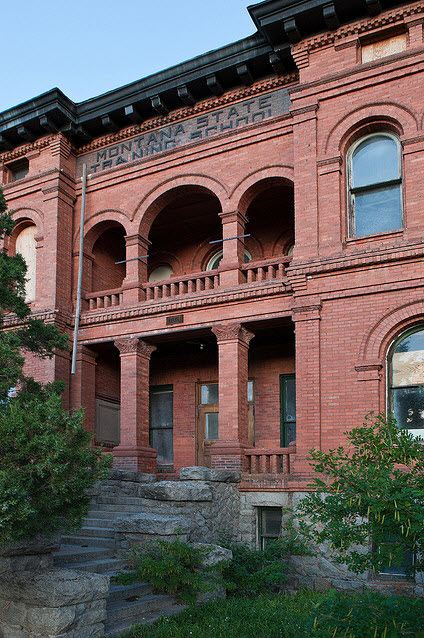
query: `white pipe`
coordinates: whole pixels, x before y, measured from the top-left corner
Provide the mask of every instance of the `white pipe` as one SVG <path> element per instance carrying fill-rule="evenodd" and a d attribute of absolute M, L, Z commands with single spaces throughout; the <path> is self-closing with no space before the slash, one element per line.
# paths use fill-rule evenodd
<path fill-rule="evenodd" d="M 77 342 L 78 338 L 81 304 L 82 273 L 83 271 L 83 251 L 84 235 L 85 213 L 86 194 L 87 172 L 87 166 L 84 162 L 83 166 L 82 185 L 81 214 L 80 227 L 79 259 L 77 293 L 77 297 L 75 321 L 73 340 L 72 362 L 71 369 L 71 374 L 75 374 L 76 366 Z"/>

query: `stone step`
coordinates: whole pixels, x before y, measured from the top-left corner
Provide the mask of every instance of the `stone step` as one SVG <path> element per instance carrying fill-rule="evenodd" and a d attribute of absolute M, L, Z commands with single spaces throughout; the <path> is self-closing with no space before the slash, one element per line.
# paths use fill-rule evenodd
<path fill-rule="evenodd" d="M 92 537 L 80 535 L 76 535 L 71 536 L 71 535 L 66 536 L 62 536 L 62 546 L 70 545 L 82 547 L 94 547 L 115 548 L 115 540 L 112 538 Z"/>
<path fill-rule="evenodd" d="M 113 511 L 107 511 L 90 509 L 87 515 L 87 518 L 104 519 L 112 521 L 115 518 L 124 514 L 128 514 L 130 515 L 136 513 L 140 513 L 140 508 L 136 507 L 134 512 L 128 512 L 126 506 L 125 508 L 119 507 L 120 508 Z"/>
<path fill-rule="evenodd" d="M 109 514 L 120 513 L 118 514 L 127 513 L 129 514 L 134 513 L 140 513 L 141 509 L 141 505 L 130 505 L 126 503 L 124 507 L 120 504 L 112 503 L 90 503 L 89 514 L 102 511 L 100 512 L 111 515 Z"/>
<path fill-rule="evenodd" d="M 83 548 L 79 546 L 62 545 L 60 551 L 54 553 L 54 564 L 70 564 L 108 558 L 114 558 L 114 549 L 108 549 L 100 547 L 93 547 Z"/>
<path fill-rule="evenodd" d="M 179 614 L 186 608 L 181 605 L 172 605 L 174 606 L 167 607 L 159 611 L 144 613 L 141 617 L 129 618 L 124 621 L 116 623 L 106 623 L 104 634 L 105 638 L 121 638 L 125 635 L 137 624 L 152 624 L 162 617 L 167 617 Z"/>
<path fill-rule="evenodd" d="M 84 524 L 80 531 L 80 535 L 83 537 L 105 538 L 114 539 L 115 535 L 115 531 L 113 529 L 109 529 L 89 526 Z"/>
<path fill-rule="evenodd" d="M 111 558 L 107 559 L 92 560 L 87 562 L 73 563 L 72 565 L 72 569 L 85 571 L 93 573 L 109 573 L 111 574 L 117 571 L 125 569 L 128 565 L 128 561 L 124 559 L 115 559 Z M 69 566 L 65 563 L 63 564 L 58 564 L 55 566 L 66 568 Z"/>
<path fill-rule="evenodd" d="M 123 506 L 130 505 L 142 506 L 143 502 L 143 499 L 139 497 L 117 496 L 101 496 L 103 495 L 97 497 L 96 502 L 98 504 L 106 504 L 119 505 Z"/>
<path fill-rule="evenodd" d="M 107 519 L 108 518 L 98 518 L 86 517 L 84 520 L 84 526 L 101 528 L 112 529 L 113 529 L 113 523 L 111 522 L 111 518 Z"/>
<path fill-rule="evenodd" d="M 130 585 L 121 585 L 112 582 L 110 586 L 109 595 L 107 601 L 108 605 L 119 601 L 125 601 L 132 602 L 133 599 L 137 599 L 147 594 L 151 594 L 153 591 L 152 586 L 148 583 L 134 583 Z"/>
<path fill-rule="evenodd" d="M 135 617 L 141 617 L 146 613 L 151 613 L 172 606 L 176 602 L 174 597 L 168 595 L 158 594 L 146 594 L 131 602 L 127 601 L 118 601 L 107 605 L 107 618 L 106 623 L 109 624 L 131 618 L 133 623 Z"/>

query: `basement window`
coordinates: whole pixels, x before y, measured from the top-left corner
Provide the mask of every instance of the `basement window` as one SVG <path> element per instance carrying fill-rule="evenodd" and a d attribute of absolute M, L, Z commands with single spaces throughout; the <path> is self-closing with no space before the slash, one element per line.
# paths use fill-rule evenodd
<path fill-rule="evenodd" d="M 278 507 L 260 507 L 258 510 L 258 537 L 260 550 L 264 550 L 273 541 L 277 539 L 281 536 L 282 514 L 282 509 Z"/>

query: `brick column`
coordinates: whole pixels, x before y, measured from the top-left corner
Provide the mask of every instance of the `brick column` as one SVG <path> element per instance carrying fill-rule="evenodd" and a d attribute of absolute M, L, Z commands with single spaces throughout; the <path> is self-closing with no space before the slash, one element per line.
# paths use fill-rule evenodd
<path fill-rule="evenodd" d="M 321 414 L 320 361 L 320 316 L 321 306 L 317 304 L 312 305 L 298 306 L 292 308 L 295 325 L 295 355 L 296 391 L 296 471 L 311 473 L 311 469 L 307 461 L 308 451 L 312 448 L 321 449 Z"/>
<path fill-rule="evenodd" d="M 239 323 L 215 325 L 212 329 L 217 338 L 219 354 L 219 441 L 211 445 L 211 462 L 212 468 L 222 469 L 243 470 L 248 469 L 244 450 L 249 449 L 247 420 L 248 414 L 247 389 L 248 375 L 248 356 L 249 342 L 255 335 L 246 329 Z"/>
<path fill-rule="evenodd" d="M 223 258 L 219 268 L 224 268 L 220 273 L 220 285 L 224 287 L 236 286 L 245 281 L 244 275 L 240 268 L 244 261 L 244 255 L 245 245 L 243 239 L 230 239 L 228 238 L 238 237 L 245 234 L 246 217 L 238 211 L 221 213 L 221 217 L 223 228 L 223 239 L 228 241 L 223 241 Z"/>
<path fill-rule="evenodd" d="M 78 409 L 82 407 L 84 409 L 85 421 L 85 428 L 95 434 L 95 399 L 96 359 L 97 355 L 94 351 L 83 345 L 79 344 L 77 347 L 76 368 L 75 375 L 71 375 L 70 388 L 70 400 L 71 408 Z"/>
<path fill-rule="evenodd" d="M 120 350 L 121 368 L 121 438 L 120 445 L 113 450 L 115 467 L 135 471 L 156 472 L 156 451 L 149 446 L 149 370 L 151 353 L 157 348 L 138 338 L 129 338 L 115 341 L 115 346 Z"/>
<path fill-rule="evenodd" d="M 145 292 L 142 285 L 147 282 L 147 257 L 143 259 L 138 258 L 148 254 L 148 249 L 151 242 L 137 234 L 134 235 L 126 236 L 126 276 L 123 283 L 123 300 L 126 305 L 135 305 L 145 299 Z"/>

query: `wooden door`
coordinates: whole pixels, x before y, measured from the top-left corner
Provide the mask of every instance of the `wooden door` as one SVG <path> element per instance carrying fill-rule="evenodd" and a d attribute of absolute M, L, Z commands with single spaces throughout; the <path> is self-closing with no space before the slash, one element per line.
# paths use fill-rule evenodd
<path fill-rule="evenodd" d="M 218 391 L 218 383 L 213 382 L 209 383 L 199 383 L 197 389 L 197 422 L 196 445 L 196 464 L 200 466 L 211 467 L 210 448 L 213 442 L 219 439 L 219 414 Z"/>

